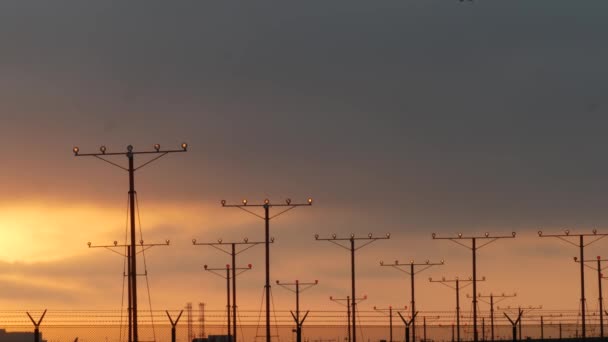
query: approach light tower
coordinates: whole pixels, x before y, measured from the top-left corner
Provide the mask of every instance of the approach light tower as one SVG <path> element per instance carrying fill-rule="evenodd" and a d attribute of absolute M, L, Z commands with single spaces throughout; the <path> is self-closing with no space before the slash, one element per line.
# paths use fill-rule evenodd
<path fill-rule="evenodd" d="M 444 259 L 437 263 L 433 263 L 428 260 L 422 263 L 416 263 L 413 259 L 408 263 L 401 263 L 397 260 L 392 264 L 387 264 L 380 260 L 380 266 L 385 266 L 392 267 L 402 272 L 410 275 L 411 302 L 411 312 L 412 342 L 416 342 L 415 325 L 415 314 L 416 310 L 415 305 L 415 284 L 414 280 L 416 274 L 420 273 L 434 266 L 439 266 L 444 265 Z M 416 268 L 420 268 L 417 271 Z"/>
<path fill-rule="evenodd" d="M 295 280 L 295 282 L 291 283 L 281 282 L 278 280 L 276 280 L 276 284 L 294 293 L 296 298 L 296 306 L 295 315 L 293 311 L 290 312 L 296 324 L 296 342 L 302 342 L 302 328 L 303 324 L 309 313 L 308 309 L 300 320 L 300 293 L 314 286 L 318 285 L 318 279 L 313 282 L 299 282 L 299 280 Z"/>
<path fill-rule="evenodd" d="M 592 234 L 570 234 L 570 230 L 566 229 L 563 234 L 545 234 L 539 230 L 537 235 L 542 238 L 549 237 L 554 237 L 579 248 L 580 255 L 579 260 L 584 260 L 584 248 L 608 236 L 608 233 L 598 233 L 596 229 L 592 229 Z M 582 339 L 586 339 L 586 304 L 585 293 L 584 272 L 585 262 L 581 262 L 580 265 L 581 303 L 582 333 L 581 335 Z M 589 243 L 584 243 L 584 238 L 589 236 L 594 238 Z M 578 244 L 568 239 L 572 237 L 578 237 L 579 242 Z"/>
<path fill-rule="evenodd" d="M 119 246 L 116 241 L 113 246 L 93 246 L 88 242 L 89 247 L 102 247 L 106 248 L 121 247 L 127 247 L 128 281 L 129 319 L 129 342 L 138 342 L 137 293 L 136 247 L 138 245 L 144 250 L 160 244 L 155 244 L 145 245 L 143 241 L 136 242 L 136 209 L 135 172 L 170 153 L 186 152 L 188 148 L 187 143 L 181 143 L 181 149 L 162 150 L 160 144 L 154 144 L 154 151 L 134 151 L 133 145 L 127 145 L 127 152 L 107 152 L 106 146 L 101 146 L 98 153 L 80 153 L 79 147 L 74 147 L 72 151 L 76 157 L 93 157 L 101 160 L 109 164 L 128 172 L 129 178 L 129 207 L 130 229 L 130 244 L 125 246 Z M 128 166 L 126 167 L 105 158 L 113 156 L 126 156 L 128 160 Z M 135 155 L 152 155 L 153 157 L 137 167 L 133 164 Z M 166 240 L 167 246 L 170 240 Z"/>
<path fill-rule="evenodd" d="M 517 232 L 512 232 L 510 236 L 492 236 L 487 232 L 482 236 L 465 236 L 459 232 L 457 237 L 439 237 L 434 233 L 432 233 L 432 238 L 439 240 L 449 240 L 472 251 L 472 266 L 473 272 L 472 277 L 473 283 L 473 294 L 477 294 L 477 289 L 476 284 L 477 280 L 476 269 L 477 268 L 476 264 L 477 250 L 499 239 L 511 238 L 515 238 Z M 474 342 L 479 342 L 477 324 L 477 297 L 473 295 L 473 330 Z M 471 247 L 461 242 L 461 240 L 471 240 Z M 486 242 L 478 246 L 476 244 L 477 240 L 483 240 Z"/>
<path fill-rule="evenodd" d="M 500 295 L 495 295 L 491 292 L 490 295 L 482 295 L 480 292 L 477 296 L 478 300 L 490 305 L 491 332 L 491 341 L 494 342 L 495 338 L 494 327 L 494 304 L 497 304 L 509 298 L 512 298 L 517 296 L 516 292 L 510 295 L 503 293 Z M 470 298 L 470 295 L 467 294 L 467 298 Z M 489 301 L 485 299 L 489 297 Z M 498 298 L 498 300 L 494 299 Z"/>
<path fill-rule="evenodd" d="M 367 237 L 355 237 L 355 234 L 351 234 L 349 238 L 338 238 L 335 233 L 329 238 L 320 238 L 318 234 L 315 234 L 315 240 L 320 241 L 327 241 L 336 245 L 349 251 L 351 256 L 351 298 L 356 299 L 355 282 L 355 251 L 356 251 L 378 240 L 390 239 L 390 233 L 388 233 L 382 237 L 376 237 L 370 232 Z M 352 333 L 352 342 L 356 342 L 356 308 L 357 300 L 351 300 L 352 312 L 352 327 L 351 325 Z M 364 243 L 363 243 L 357 247 L 355 242 L 363 239 Z M 350 245 L 344 246 L 343 242 L 348 241 Z"/>
<path fill-rule="evenodd" d="M 270 234 L 270 221 L 275 218 L 297 207 L 306 206 L 311 206 L 313 202 L 312 198 L 308 198 L 306 203 L 292 203 L 291 199 L 286 199 L 284 204 L 278 203 L 271 203 L 269 199 L 265 199 L 262 204 L 249 204 L 245 198 L 241 204 L 227 204 L 226 200 L 221 200 L 222 207 L 231 207 L 240 209 L 254 216 L 264 220 L 265 224 L 265 294 L 266 326 L 266 342 L 271 342 L 270 313 L 270 287 L 270 245 L 271 241 Z M 260 215 L 248 209 L 252 207 L 264 209 L 264 216 Z M 270 208 L 274 207 L 282 208 L 282 210 L 270 217 Z"/>

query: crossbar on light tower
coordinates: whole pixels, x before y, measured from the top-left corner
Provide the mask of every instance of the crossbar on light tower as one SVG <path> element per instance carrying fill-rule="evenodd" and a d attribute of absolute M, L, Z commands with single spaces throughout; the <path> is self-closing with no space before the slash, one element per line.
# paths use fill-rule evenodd
<path fill-rule="evenodd" d="M 242 242 L 226 242 L 221 239 L 214 243 L 203 243 L 199 242 L 195 239 L 192 239 L 192 244 L 196 246 L 210 246 L 222 252 L 231 256 L 232 282 L 232 317 L 233 323 L 232 325 L 233 329 L 232 334 L 233 342 L 237 342 L 237 315 L 236 292 L 236 256 L 257 245 L 266 243 L 262 241 L 257 242 L 251 241 L 247 238 L 244 238 Z M 274 238 L 271 238 L 271 243 L 274 243 Z M 242 247 L 240 250 L 237 250 L 237 246 Z M 229 251 L 224 247 L 230 247 Z"/>
<path fill-rule="evenodd" d="M 335 298 L 332 296 L 329 297 L 330 300 L 339 304 L 342 304 L 342 302 L 346 302 L 345 307 L 346 305 L 347 311 L 347 316 L 348 338 L 347 342 L 351 342 L 352 340 L 351 333 L 352 335 L 351 324 L 351 307 L 352 307 L 351 303 L 352 301 L 350 295 L 345 298 Z M 356 298 L 355 301 L 358 303 L 367 299 L 367 295 L 364 295 L 364 296 L 360 298 Z"/>
<path fill-rule="evenodd" d="M 271 203 L 269 199 L 265 199 L 262 204 L 252 204 L 248 203 L 248 200 L 244 199 L 241 204 L 227 204 L 226 200 L 221 200 L 222 207 L 230 207 L 240 209 L 254 216 L 264 220 L 265 224 L 265 294 L 266 326 L 266 342 L 271 342 L 270 313 L 270 250 L 269 246 L 270 242 L 270 220 L 279 216 L 297 207 L 306 206 L 311 206 L 313 201 L 312 198 L 308 198 L 306 203 L 292 203 L 291 199 L 286 199 L 284 204 L 280 203 Z M 246 209 L 251 207 L 258 208 L 264 208 L 264 216 L 260 215 L 248 209 Z M 270 216 L 270 208 L 275 207 L 284 208 L 273 216 Z"/>
<path fill-rule="evenodd" d="M 477 289 L 476 284 L 477 280 L 476 269 L 476 258 L 477 250 L 499 239 L 511 238 L 515 238 L 517 232 L 512 232 L 510 236 L 492 236 L 487 232 L 482 236 L 464 236 L 459 232 L 457 237 L 438 237 L 436 233 L 432 233 L 432 238 L 439 240 L 449 240 L 472 251 L 472 266 L 473 272 L 472 276 L 473 280 L 473 293 L 477 293 Z M 473 332 L 474 342 L 478 342 L 477 315 L 477 300 L 475 296 L 473 296 L 473 326 L 474 324 Z M 471 240 L 471 246 L 469 246 L 461 242 L 461 240 Z M 477 240 L 483 240 L 486 242 L 478 246 L 476 245 Z"/>
<path fill-rule="evenodd" d="M 314 286 L 318 285 L 318 279 L 313 282 L 299 282 L 299 280 L 295 280 L 294 282 L 290 283 L 281 282 L 277 279 L 276 284 L 294 293 L 296 298 L 296 306 L 295 315 L 293 311 L 290 312 L 296 324 L 296 330 L 297 342 L 302 342 L 302 326 L 310 311 L 307 310 L 305 314 L 301 320 L 300 317 L 300 293 Z"/>
<path fill-rule="evenodd" d="M 460 298 L 459 294 L 461 288 L 464 288 L 474 283 L 472 278 L 462 280 L 457 277 L 453 279 L 447 279 L 443 277 L 439 280 L 433 280 L 433 278 L 429 278 L 429 282 L 434 283 L 432 282 L 438 283 L 455 290 L 456 296 L 456 319 L 457 333 L 457 337 L 456 341 L 459 342 L 461 341 L 460 334 Z M 467 283 L 461 287 L 460 284 L 462 282 Z M 485 281 L 485 277 L 482 277 L 481 281 Z M 450 284 L 454 283 L 454 285 Z"/>
<path fill-rule="evenodd" d="M 351 298 L 356 298 L 355 283 L 355 251 L 356 251 L 378 240 L 390 239 L 390 233 L 388 233 L 382 237 L 376 237 L 370 232 L 366 238 L 362 237 L 355 237 L 355 234 L 351 234 L 349 238 L 339 238 L 335 233 L 329 238 L 320 238 L 318 234 L 315 234 L 315 240 L 320 241 L 327 241 L 347 250 L 350 251 L 351 257 Z M 356 301 L 351 301 L 352 309 L 352 342 L 356 342 Z M 357 247 L 355 242 L 361 240 L 365 241 L 364 243 Z M 349 242 L 349 247 L 342 244 L 345 240 Z"/>
<path fill-rule="evenodd" d="M 416 312 L 415 303 L 415 284 L 414 279 L 416 274 L 420 273 L 434 266 L 444 265 L 444 259 L 439 262 L 431 262 L 427 260 L 423 263 L 416 263 L 413 259 L 408 263 L 401 263 L 397 260 L 392 264 L 387 264 L 380 260 L 380 266 L 385 266 L 392 267 L 402 272 L 410 275 L 411 302 L 410 300 L 412 323 L 411 321 L 412 331 L 412 342 L 416 342 L 415 325 L 415 317 L 414 313 Z M 420 269 L 416 270 L 417 267 L 420 267 Z"/>
<path fill-rule="evenodd" d="M 129 326 L 129 342 L 138 342 L 137 295 L 136 248 L 137 244 L 136 240 L 135 201 L 135 193 L 134 176 L 136 171 L 165 156 L 170 153 L 186 152 L 188 148 L 187 143 L 182 143 L 180 149 L 161 150 L 160 144 L 154 144 L 154 151 L 134 151 L 132 145 L 127 145 L 127 151 L 123 152 L 108 152 L 106 146 L 101 146 L 98 153 L 80 153 L 79 147 L 74 147 L 72 151 L 76 157 L 94 157 L 116 167 L 128 172 L 129 176 L 129 201 L 130 223 L 130 234 L 131 242 L 127 249 L 128 267 L 128 274 Z M 137 167 L 134 166 L 134 155 L 150 155 L 155 156 Z M 106 158 L 113 156 L 126 156 L 128 160 L 128 166 L 127 168 Z M 142 252 L 144 247 L 142 243 Z"/>
<path fill-rule="evenodd" d="M 495 295 L 491 292 L 490 295 L 482 295 L 480 292 L 477 296 L 478 300 L 490 305 L 491 332 L 491 341 L 493 342 L 495 340 L 494 327 L 494 304 L 497 304 L 509 298 L 515 297 L 518 295 L 514 292 L 511 296 L 504 293 L 500 295 Z M 470 297 L 467 293 L 467 298 L 471 298 Z M 495 301 L 494 298 L 500 298 Z M 485 299 L 485 298 L 489 298 L 489 301 Z"/>
<path fill-rule="evenodd" d="M 549 237 L 557 238 L 576 247 L 578 246 L 580 255 L 579 260 L 584 260 L 584 248 L 608 236 L 608 233 L 598 233 L 597 229 L 593 229 L 591 234 L 587 233 L 577 234 L 570 234 L 570 230 L 566 229 L 563 234 L 544 234 L 540 229 L 538 232 L 538 236 L 542 238 Z M 586 339 L 586 310 L 585 308 L 586 304 L 585 293 L 584 272 L 585 262 L 580 263 L 581 302 L 582 328 L 582 339 Z M 594 239 L 585 244 L 583 239 L 586 237 L 593 237 Z M 578 237 L 579 243 L 577 244 L 568 239 L 574 237 Z"/>
<path fill-rule="evenodd" d="M 600 338 L 604 338 L 603 306 L 602 285 L 602 281 L 603 276 L 601 271 L 608 268 L 608 266 L 602 267 L 602 261 L 608 261 L 608 259 L 602 259 L 599 255 L 594 259 L 584 260 L 582 263 L 587 267 L 593 270 L 597 271 L 598 279 L 598 296 L 599 306 L 600 328 Z M 579 257 L 574 257 L 574 261 L 578 263 L 582 261 L 577 258 Z M 589 266 L 587 263 L 596 263 L 596 267 Z"/>
<path fill-rule="evenodd" d="M 212 273 L 226 280 L 227 300 L 227 329 L 228 341 L 231 341 L 232 337 L 231 326 L 231 318 L 230 311 L 231 307 L 230 302 L 230 293 L 231 267 L 228 263 L 225 268 L 209 268 L 208 265 L 204 265 L 204 270 Z M 240 272 L 237 273 L 233 273 L 235 277 L 244 272 L 252 269 L 252 265 L 250 264 L 246 267 L 235 267 L 236 270 Z M 224 270 L 226 271 L 225 275 L 219 272 Z M 236 322 L 236 316 L 235 318 L 235 324 Z"/>

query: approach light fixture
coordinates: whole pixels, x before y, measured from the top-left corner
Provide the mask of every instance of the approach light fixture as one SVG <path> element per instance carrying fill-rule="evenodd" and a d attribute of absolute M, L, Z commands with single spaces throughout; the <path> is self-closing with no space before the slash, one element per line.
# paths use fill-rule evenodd
<path fill-rule="evenodd" d="M 184 151 L 186 151 L 188 147 L 188 144 L 186 143 L 182 143 L 181 146 Z"/>
<path fill-rule="evenodd" d="M 78 155 L 79 151 L 79 148 L 75 146 L 74 148 L 73 146 L 73 153 L 76 155 Z"/>
<path fill-rule="evenodd" d="M 158 152 L 160 149 L 160 144 L 154 144 L 154 149 Z"/>
<path fill-rule="evenodd" d="M 100 152 L 103 154 L 107 153 L 106 152 L 106 146 L 103 146 L 103 144 L 100 148 Z"/>

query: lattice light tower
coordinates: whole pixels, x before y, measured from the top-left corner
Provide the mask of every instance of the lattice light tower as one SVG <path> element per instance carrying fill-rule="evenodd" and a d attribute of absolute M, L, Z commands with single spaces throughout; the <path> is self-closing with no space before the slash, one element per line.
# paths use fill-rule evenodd
<path fill-rule="evenodd" d="M 551 237 L 557 238 L 567 243 L 579 248 L 579 254 L 580 252 L 579 260 L 585 260 L 584 255 L 584 248 L 608 236 L 608 233 L 598 233 L 597 229 L 593 229 L 591 234 L 587 233 L 577 234 L 571 234 L 570 230 L 566 229 L 563 234 L 544 234 L 540 229 L 538 232 L 538 236 L 542 238 Z M 586 307 L 585 290 L 584 273 L 585 261 L 580 263 L 581 302 L 582 329 L 581 334 L 582 339 L 586 339 Z M 592 237 L 593 239 L 587 243 L 583 242 L 585 237 Z M 568 239 L 570 238 L 574 238 L 578 238 L 578 244 Z"/>
<path fill-rule="evenodd" d="M 439 240 L 449 240 L 472 251 L 472 266 L 473 274 L 472 273 L 473 294 L 477 293 L 477 289 L 476 284 L 477 280 L 476 269 L 477 268 L 476 264 L 477 250 L 499 239 L 515 238 L 517 232 L 512 232 L 510 236 L 492 236 L 487 232 L 482 236 L 465 236 L 461 233 L 458 233 L 457 237 L 438 237 L 436 233 L 432 233 L 432 238 Z M 475 296 L 473 296 L 473 332 L 474 342 L 479 342 L 477 324 L 477 300 Z M 469 246 L 461 242 L 461 240 L 471 240 L 471 246 Z M 478 239 L 484 241 L 479 247 L 476 243 Z"/>
<path fill-rule="evenodd" d="M 101 160 L 109 164 L 128 172 L 129 178 L 129 192 L 130 244 L 123 247 L 127 247 L 128 271 L 129 329 L 129 342 L 139 342 L 138 331 L 137 294 L 137 277 L 136 248 L 138 245 L 136 238 L 136 208 L 135 172 L 164 156 L 171 153 L 186 152 L 189 146 L 185 143 L 181 143 L 181 149 L 176 149 L 162 150 L 160 144 L 154 144 L 154 150 L 140 151 L 135 151 L 132 145 L 127 145 L 127 151 L 121 152 L 108 152 L 106 146 L 101 146 L 98 153 L 80 153 L 79 147 L 74 147 L 72 151 L 76 157 L 93 157 Z M 126 167 L 105 158 L 114 156 L 126 156 L 128 160 L 128 166 Z M 152 155 L 153 157 L 139 166 L 135 167 L 134 163 L 135 155 Z M 143 250 L 159 244 L 146 245 L 140 240 L 139 244 Z M 114 246 L 92 246 L 89 242 L 89 247 L 103 247 L 107 248 L 120 247 L 115 241 Z M 169 244 L 168 239 L 166 244 Z"/>
<path fill-rule="evenodd" d="M 339 238 L 335 233 L 329 238 L 320 238 L 318 234 L 315 234 L 315 240 L 320 241 L 327 241 L 336 245 L 349 251 L 351 256 L 351 298 L 356 298 L 355 283 L 355 251 L 356 251 L 378 240 L 383 240 L 390 239 L 390 233 L 388 233 L 384 236 L 380 237 L 375 236 L 370 232 L 366 238 L 362 237 L 356 237 L 355 234 L 351 234 L 349 238 Z M 356 307 L 357 301 L 352 299 L 351 303 L 352 307 L 352 342 L 356 342 Z M 363 240 L 363 244 L 356 246 L 356 241 L 360 241 Z M 342 243 L 346 241 L 350 242 L 348 246 L 346 246 Z"/>
<path fill-rule="evenodd" d="M 244 199 L 241 204 L 227 204 L 226 200 L 221 200 L 222 207 L 230 207 L 240 209 L 254 216 L 264 220 L 265 224 L 265 291 L 266 337 L 266 342 L 271 342 L 270 311 L 270 287 L 270 245 L 271 241 L 270 234 L 270 221 L 275 218 L 297 207 L 306 206 L 311 206 L 313 202 L 312 198 L 308 198 L 305 203 L 293 203 L 291 199 L 286 199 L 284 204 L 282 203 L 271 203 L 269 199 L 265 199 L 262 204 L 252 204 L 248 203 L 248 200 Z M 248 209 L 249 208 L 264 208 L 264 216 L 260 215 Z M 273 216 L 270 215 L 270 209 L 275 207 L 283 209 Z"/>
<path fill-rule="evenodd" d="M 402 272 L 410 275 L 411 300 L 410 302 L 412 322 L 411 320 L 412 332 L 412 342 L 416 342 L 415 325 L 415 317 L 414 313 L 416 312 L 415 305 L 415 275 L 424 271 L 434 266 L 444 265 L 444 259 L 439 262 L 431 262 L 428 260 L 422 263 L 416 263 L 413 259 L 408 263 L 401 263 L 397 260 L 392 264 L 387 264 L 380 260 L 380 266 L 385 266 L 392 267 Z"/>

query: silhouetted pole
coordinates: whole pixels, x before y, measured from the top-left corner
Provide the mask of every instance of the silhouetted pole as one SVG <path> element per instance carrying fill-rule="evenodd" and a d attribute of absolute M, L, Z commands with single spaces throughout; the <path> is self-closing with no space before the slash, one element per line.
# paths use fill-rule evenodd
<path fill-rule="evenodd" d="M 229 341 L 232 339 L 231 322 L 231 316 L 230 311 L 231 307 L 230 302 L 230 285 L 231 275 L 230 268 L 231 270 L 230 264 L 227 264 L 225 268 L 226 272 L 224 276 L 223 274 L 219 272 L 224 270 L 224 268 L 209 268 L 208 265 L 204 265 L 204 269 L 222 278 L 226 279 L 227 299 L 227 334 Z M 240 274 L 251 269 L 252 269 L 252 265 L 250 264 L 246 267 L 235 268 L 236 270 L 241 271 L 238 273 L 233 273 L 235 277 Z M 236 324 L 236 315 L 234 318 Z"/>
<path fill-rule="evenodd" d="M 296 324 L 296 332 L 297 342 L 302 342 L 302 328 L 303 324 L 309 313 L 309 311 L 307 311 L 302 319 L 300 319 L 300 303 L 299 296 L 300 298 L 300 293 L 318 284 L 318 280 L 315 280 L 315 282 L 305 283 L 301 283 L 297 280 L 292 283 L 282 283 L 278 280 L 276 280 L 277 285 L 281 286 L 292 292 L 296 294 L 296 308 L 295 315 L 293 311 L 290 311 L 293 318 Z M 295 287 L 295 290 L 291 289 L 291 286 Z M 299 286 L 305 286 L 302 288 Z"/>
<path fill-rule="evenodd" d="M 171 328 L 171 342 L 176 342 L 176 326 L 183 312 L 183 310 L 182 309 L 174 322 L 168 311 L 166 311 L 166 313 L 170 321 L 172 327 Z"/>
<path fill-rule="evenodd" d="M 604 330 L 603 317 L 604 311 L 603 307 L 602 284 L 602 277 L 603 279 L 602 271 L 608 267 L 602 267 L 602 261 L 608 261 L 608 259 L 602 259 L 598 255 L 596 259 L 584 260 L 581 264 L 593 270 L 597 271 L 598 277 L 598 295 L 599 305 L 600 327 L 600 338 L 604 338 Z M 597 263 L 595 268 L 586 263 Z M 577 257 L 573 257 L 575 262 L 581 262 Z"/>
<path fill-rule="evenodd" d="M 516 234 L 515 232 L 512 232 L 511 236 L 490 236 L 487 232 L 482 236 L 478 236 L 464 237 L 460 232 L 457 237 L 437 237 L 435 233 L 432 233 L 432 239 L 440 239 L 449 240 L 471 250 L 472 252 L 472 259 L 473 277 L 472 281 L 473 287 L 473 294 L 477 293 L 477 289 L 476 284 L 477 280 L 476 271 L 476 254 L 477 250 L 499 239 L 510 238 L 515 238 Z M 478 342 L 477 315 L 477 297 L 473 295 L 473 330 L 474 342 Z M 464 239 L 471 240 L 471 247 L 470 247 L 458 241 Z M 476 240 L 489 240 L 479 246 L 476 245 Z"/>
<path fill-rule="evenodd" d="M 236 285 L 236 273 L 237 269 L 236 264 L 236 256 L 257 245 L 263 244 L 266 242 L 253 242 L 248 240 L 248 238 L 244 238 L 242 242 L 224 242 L 221 238 L 215 243 L 199 243 L 196 239 L 192 239 L 193 245 L 210 246 L 226 254 L 230 255 L 231 259 L 232 279 L 232 324 L 232 333 L 233 341 L 236 342 L 237 338 L 237 316 Z M 237 250 L 237 246 L 244 248 Z M 275 239 L 271 239 L 271 243 L 273 243 Z M 230 250 L 226 250 L 229 245 Z"/>
<path fill-rule="evenodd" d="M 513 342 L 517 342 L 517 326 L 521 319 L 523 312 L 521 309 L 518 309 L 518 316 L 516 320 L 514 322 L 504 311 L 503 313 L 512 325 L 512 336 Z M 521 335 L 520 338 L 521 340 Z"/>
<path fill-rule="evenodd" d="M 352 304 L 351 306 L 352 301 L 350 295 L 345 298 L 333 298 L 333 296 L 330 296 L 330 300 L 335 302 L 341 304 L 342 301 L 346 301 L 347 315 L 348 337 L 348 341 L 350 342 L 352 338 L 351 333 L 352 335 L 351 322 L 351 310 Z M 360 302 L 367 299 L 367 298 L 366 294 L 364 297 L 355 299 L 354 301 Z M 356 313 L 352 313 L 353 315 Z"/>
<path fill-rule="evenodd" d="M 518 316 L 519 316 L 517 320 L 519 327 L 519 339 L 522 340 L 522 331 L 523 323 L 522 325 L 523 320 L 523 316 L 524 310 L 523 310 L 521 306 L 517 307 Z M 542 305 L 539 306 L 529 306 L 526 308 L 529 312 L 530 311 L 538 309 L 542 309 Z M 506 307 L 502 309 L 504 310 L 509 310 L 513 309 L 509 306 Z"/>
<path fill-rule="evenodd" d="M 370 232 L 367 238 L 358 238 L 353 234 L 351 234 L 350 238 L 337 238 L 336 234 L 333 234 L 331 238 L 319 238 L 319 234 L 315 234 L 315 239 L 318 241 L 328 241 L 342 248 L 349 250 L 351 257 L 351 298 L 356 298 L 355 283 L 355 251 L 356 251 L 378 240 L 390 239 L 390 234 L 387 233 L 384 237 L 374 237 Z M 352 342 L 356 342 L 356 307 L 357 301 L 353 299 L 352 303 Z M 356 248 L 355 240 L 366 240 L 363 244 Z M 343 241 L 349 241 L 349 247 L 342 244 Z"/>
<path fill-rule="evenodd" d="M 393 342 L 393 310 L 392 306 L 390 306 L 387 308 L 379 308 L 375 306 L 372 308 L 376 311 L 378 311 L 383 313 L 387 312 L 389 313 L 388 318 L 389 316 L 389 342 Z"/>
<path fill-rule="evenodd" d="M 592 229 L 592 234 L 573 234 L 571 235 L 569 230 L 565 230 L 564 234 L 553 234 L 545 235 L 542 231 L 538 231 L 539 237 L 555 237 L 572 245 L 579 248 L 580 254 L 580 260 L 584 261 L 584 247 L 588 246 L 601 239 L 608 236 L 608 234 L 604 233 L 598 233 L 596 229 Z M 580 267 L 581 298 L 582 333 L 581 334 L 581 338 L 584 339 L 586 338 L 586 312 L 585 305 L 586 301 L 585 297 L 584 274 L 584 262 L 580 262 Z M 595 237 L 596 238 L 586 244 L 584 242 L 584 237 L 589 236 Z M 579 237 L 579 243 L 577 244 L 567 239 L 569 237 Z"/>
<path fill-rule="evenodd" d="M 445 286 L 455 290 L 456 296 L 456 326 L 457 342 L 461 342 L 460 329 L 460 313 L 459 296 L 459 292 L 461 288 L 465 288 L 473 283 L 472 277 L 467 280 L 460 280 L 457 276 L 453 279 L 447 279 L 443 276 L 441 280 L 433 280 L 433 278 L 429 278 L 429 281 L 432 282 L 439 283 Z M 460 282 L 465 282 L 466 284 L 464 286 L 460 287 Z M 483 277 L 481 281 L 485 281 L 485 277 Z M 455 285 L 450 285 L 453 283 Z"/>
<path fill-rule="evenodd" d="M 544 323 L 543 316 L 540 317 L 541 334 L 541 340 L 544 340 Z"/>
<path fill-rule="evenodd" d="M 40 338 L 40 334 L 39 327 L 47 311 L 46 308 L 38 321 L 35 321 L 28 311 L 26 313 L 27 315 L 30 319 L 34 325 L 35 329 L 34 330 L 34 342 L 41 342 Z"/>
<path fill-rule="evenodd" d="M 241 204 L 227 204 L 225 200 L 221 200 L 222 207 L 231 207 L 238 208 L 265 221 L 265 292 L 266 326 L 266 341 L 271 342 L 270 315 L 270 246 L 270 220 L 288 211 L 300 206 L 312 206 L 312 198 L 308 198 L 307 203 L 292 203 L 290 199 L 286 199 L 284 204 L 278 204 L 270 203 L 270 199 L 265 199 L 263 204 L 248 204 L 248 200 L 243 200 Z M 254 212 L 247 209 L 249 207 L 262 207 L 264 211 L 264 217 Z M 270 207 L 285 207 L 287 208 L 270 217 Z"/>
<path fill-rule="evenodd" d="M 437 263 L 432 263 L 428 260 L 423 263 L 416 263 L 413 259 L 408 263 L 400 263 L 397 259 L 394 264 L 386 264 L 382 261 L 380 261 L 380 266 L 387 266 L 392 267 L 400 271 L 410 275 L 411 302 L 411 313 L 412 317 L 415 317 L 414 313 L 416 312 L 415 307 L 415 283 L 414 281 L 415 275 L 424 271 L 431 267 L 440 265 L 444 265 L 444 259 Z M 415 319 L 411 322 L 412 330 L 412 342 L 416 342 L 415 333 Z M 416 267 L 420 267 L 422 268 L 416 271 Z"/>
<path fill-rule="evenodd" d="M 405 319 L 400 312 L 397 312 L 401 319 L 405 325 L 405 340 L 406 342 L 410 342 L 410 333 L 409 335 L 410 326 L 418 312 L 415 312 L 413 316 L 408 320 Z"/>
<path fill-rule="evenodd" d="M 516 297 L 516 292 L 512 295 L 507 295 L 504 293 L 500 295 L 493 295 L 492 293 L 489 295 L 483 295 L 479 294 L 477 295 L 478 299 L 485 303 L 490 304 L 490 309 L 491 331 L 491 341 L 493 342 L 495 340 L 494 325 L 494 304 L 497 304 L 508 298 Z M 484 298 L 489 298 L 490 300 L 488 303 Z M 494 301 L 495 298 L 500 298 L 496 301 Z"/>
<path fill-rule="evenodd" d="M 186 152 L 188 147 L 187 143 L 181 143 L 181 150 L 161 150 L 159 144 L 154 145 L 155 151 L 142 151 L 134 152 L 132 144 L 127 146 L 127 152 L 116 152 L 108 153 L 105 146 L 100 146 L 100 153 L 93 153 L 81 154 L 78 147 L 73 148 L 74 155 L 78 157 L 85 156 L 94 157 L 128 172 L 129 176 L 129 189 L 130 235 L 131 242 L 128 246 L 127 256 L 128 260 L 128 271 L 129 327 L 129 341 L 138 342 L 137 296 L 136 245 L 136 225 L 135 199 L 136 195 L 134 183 L 134 172 L 170 153 L 179 152 Z M 156 154 L 157 156 L 137 167 L 134 166 L 134 156 L 137 154 Z M 128 158 L 128 169 L 103 157 L 118 155 L 125 156 Z M 140 240 L 141 248 L 145 249 L 146 245 Z M 119 247 L 116 242 L 113 247 Z M 108 248 L 110 246 L 95 246 Z"/>

